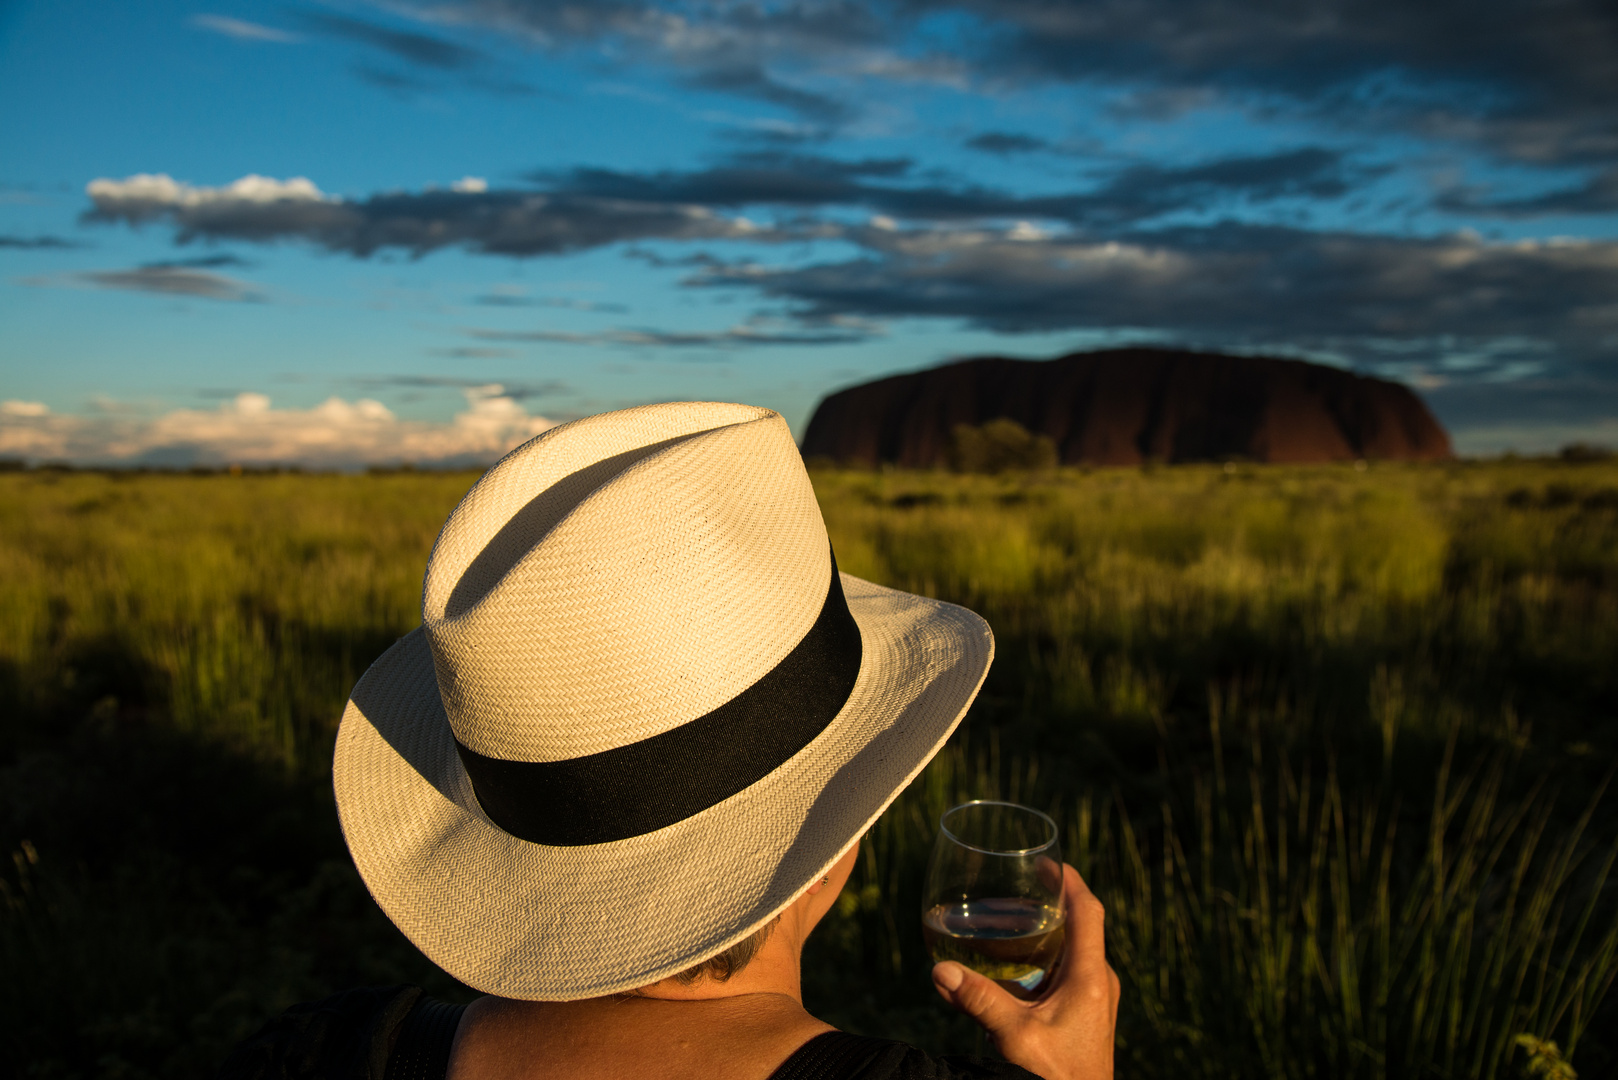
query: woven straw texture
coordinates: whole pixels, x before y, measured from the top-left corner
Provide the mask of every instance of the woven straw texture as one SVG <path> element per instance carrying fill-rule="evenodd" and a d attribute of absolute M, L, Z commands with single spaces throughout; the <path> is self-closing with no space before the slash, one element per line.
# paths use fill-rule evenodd
<path fill-rule="evenodd" d="M 454 748 L 455 736 L 482 754 L 526 761 L 561 760 L 638 741 L 704 714 L 751 685 L 792 649 L 818 615 L 828 587 L 827 534 L 785 422 L 769 411 L 731 405 L 654 405 L 555 428 L 508 455 L 474 487 L 448 521 L 430 559 L 424 592 L 424 625 L 389 649 L 357 683 L 339 729 L 333 776 L 342 827 L 357 866 L 382 909 L 428 957 L 470 986 L 503 996 L 546 1001 L 590 997 L 649 984 L 711 956 L 753 932 L 817 881 L 942 746 L 977 692 L 994 653 L 989 627 L 969 610 L 841 576 L 864 646 L 859 678 L 844 708 L 818 737 L 764 779 L 692 817 L 645 835 L 593 846 L 553 847 L 515 839 L 484 816 Z"/>

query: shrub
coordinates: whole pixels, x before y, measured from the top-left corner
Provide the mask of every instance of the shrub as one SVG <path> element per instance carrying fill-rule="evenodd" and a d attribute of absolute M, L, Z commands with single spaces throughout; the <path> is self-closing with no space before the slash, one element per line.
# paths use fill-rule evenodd
<path fill-rule="evenodd" d="M 953 429 L 949 451 L 950 466 L 954 471 L 964 473 L 997 474 L 1013 471 L 1042 471 L 1054 468 L 1058 462 L 1055 444 L 1048 436 L 1032 434 L 1014 420 L 1000 418 L 991 420 L 980 426 L 958 425 Z"/>

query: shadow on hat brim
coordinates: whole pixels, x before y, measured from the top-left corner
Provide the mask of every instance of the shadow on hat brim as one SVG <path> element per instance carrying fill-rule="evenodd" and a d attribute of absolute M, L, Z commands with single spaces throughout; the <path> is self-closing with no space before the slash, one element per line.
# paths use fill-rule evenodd
<path fill-rule="evenodd" d="M 966 608 L 881 587 L 843 573 L 842 584 L 863 641 L 860 675 L 842 711 L 811 743 L 763 779 L 728 799 L 661 830 L 609 843 L 563 848 L 531 843 L 502 832 L 481 811 L 455 749 L 424 634 L 418 629 L 396 643 L 360 678 L 343 716 L 334 759 L 334 787 L 343 832 L 358 869 L 382 910 L 423 953 L 458 980 L 487 993 L 527 1000 L 574 1000 L 645 986 L 683 970 L 746 937 L 784 909 L 825 873 L 941 748 L 978 692 L 993 657 L 993 637 L 986 622 Z"/>

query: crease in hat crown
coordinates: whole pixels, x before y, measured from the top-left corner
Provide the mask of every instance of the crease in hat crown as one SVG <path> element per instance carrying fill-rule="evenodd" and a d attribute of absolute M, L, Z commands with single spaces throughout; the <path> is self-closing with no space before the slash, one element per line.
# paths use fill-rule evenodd
<path fill-rule="evenodd" d="M 757 681 L 791 651 L 818 617 L 830 586 L 830 542 L 799 453 L 784 419 L 768 409 L 718 403 L 678 403 L 642 407 L 552 428 L 507 456 L 472 488 L 447 521 L 429 559 L 423 593 L 423 619 L 444 710 L 458 741 L 480 754 L 517 761 L 554 761 L 584 756 L 649 738 L 709 713 Z"/>

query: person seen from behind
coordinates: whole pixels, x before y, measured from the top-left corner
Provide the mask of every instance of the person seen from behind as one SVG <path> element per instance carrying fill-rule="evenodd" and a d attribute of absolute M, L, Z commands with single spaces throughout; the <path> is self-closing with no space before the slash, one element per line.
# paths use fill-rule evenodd
<path fill-rule="evenodd" d="M 988 624 L 969 610 L 840 574 L 806 471 L 784 420 L 766 408 L 677 402 L 608 413 L 556 427 L 510 453 L 478 481 L 447 520 L 427 564 L 421 626 L 390 648 L 356 684 L 338 734 L 333 777 L 341 826 L 357 867 L 382 910 L 429 959 L 484 996 L 463 1007 L 429 999 L 414 987 L 360 988 L 289 1010 L 231 1053 L 221 1079 L 369 1078 L 379 1080 L 524 1080 L 635 1077 L 641 1080 L 947 1080 L 954 1077 L 1110 1079 L 1119 984 L 1104 955 L 1102 906 L 1072 867 L 1062 868 L 1067 931 L 1063 957 L 1045 993 L 1027 1002 L 958 963 L 938 963 L 931 975 L 940 997 L 981 1024 L 1005 1061 L 931 1055 L 901 1042 L 842 1033 L 805 1011 L 799 986 L 802 947 L 850 877 L 864 832 L 945 743 L 979 690 L 994 653 Z"/>

